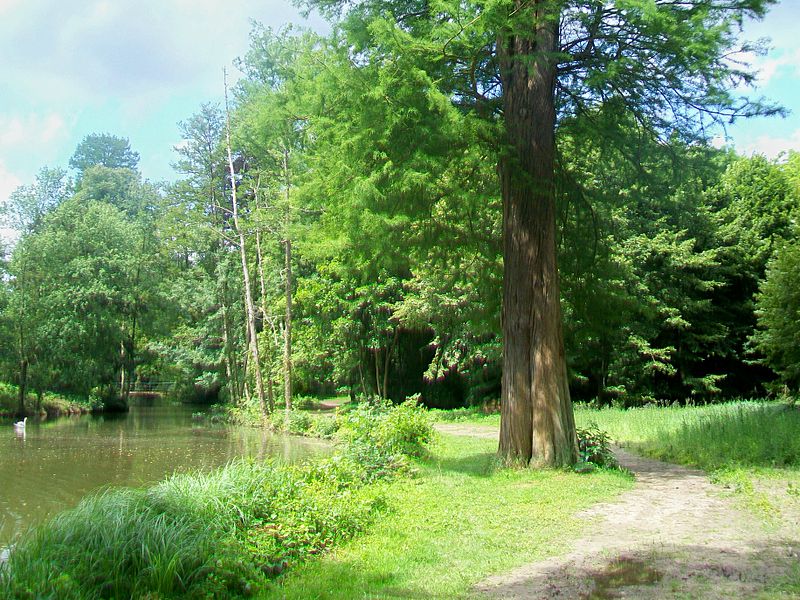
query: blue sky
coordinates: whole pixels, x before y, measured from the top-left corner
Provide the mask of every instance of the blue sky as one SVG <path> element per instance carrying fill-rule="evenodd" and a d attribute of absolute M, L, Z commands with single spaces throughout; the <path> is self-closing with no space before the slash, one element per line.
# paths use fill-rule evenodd
<path fill-rule="evenodd" d="M 30 183 L 41 166 L 65 166 L 79 141 L 88 133 L 105 132 L 129 138 L 133 148 L 140 153 L 143 176 L 155 180 L 171 178 L 172 147 L 181 141 L 176 122 L 191 116 L 203 102 L 220 100 L 222 88 L 222 70 L 246 51 L 251 19 L 276 28 L 290 22 L 303 22 L 296 9 L 285 0 L 0 0 L 0 203 L 20 184 Z M 787 119 L 756 119 L 731 126 L 728 142 L 744 153 L 760 152 L 774 158 L 781 150 L 800 149 L 800 46 L 796 27 L 800 20 L 800 1 L 781 0 L 764 22 L 746 24 L 746 38 L 772 37 L 772 50 L 767 57 L 751 57 L 762 73 L 759 92 L 793 111 Z"/>

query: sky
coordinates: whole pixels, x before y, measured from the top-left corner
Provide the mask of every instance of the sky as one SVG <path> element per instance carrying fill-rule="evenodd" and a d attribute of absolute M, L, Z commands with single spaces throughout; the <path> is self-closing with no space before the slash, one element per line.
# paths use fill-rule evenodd
<path fill-rule="evenodd" d="M 31 183 L 41 166 L 66 166 L 76 146 L 88 133 L 109 133 L 130 139 L 132 148 L 140 153 L 143 176 L 154 181 L 174 178 L 170 165 L 175 159 L 173 148 L 181 139 L 177 123 L 193 115 L 204 102 L 221 100 L 223 87 L 223 67 L 235 72 L 233 61 L 246 53 L 252 20 L 277 28 L 293 21 L 316 29 L 325 28 L 319 18 L 306 22 L 287 0 L 0 0 L 0 203 L 4 202 L 18 185 Z M 787 118 L 753 119 L 730 126 L 727 141 L 720 134 L 716 144 L 728 143 L 744 154 L 762 153 L 772 158 L 789 149 L 800 150 L 800 45 L 796 28 L 800 20 L 800 1 L 781 0 L 764 21 L 745 24 L 746 39 L 771 38 L 771 52 L 765 57 L 750 57 L 760 73 L 759 89 L 754 92 L 781 104 L 792 112 Z"/>

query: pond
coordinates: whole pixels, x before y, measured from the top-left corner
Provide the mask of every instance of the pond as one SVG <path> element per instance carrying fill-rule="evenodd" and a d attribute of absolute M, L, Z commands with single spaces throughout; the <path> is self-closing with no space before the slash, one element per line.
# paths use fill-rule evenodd
<path fill-rule="evenodd" d="M 330 445 L 320 440 L 275 435 L 258 429 L 193 422 L 191 406 L 167 406 L 135 406 L 125 415 L 76 416 L 38 422 L 29 419 L 24 433 L 15 430 L 9 421 L 0 422 L 0 549 L 8 545 L 19 532 L 61 510 L 74 506 L 86 494 L 104 486 L 147 486 L 175 472 L 219 467 L 238 457 L 278 457 L 292 462 L 329 449 Z"/>

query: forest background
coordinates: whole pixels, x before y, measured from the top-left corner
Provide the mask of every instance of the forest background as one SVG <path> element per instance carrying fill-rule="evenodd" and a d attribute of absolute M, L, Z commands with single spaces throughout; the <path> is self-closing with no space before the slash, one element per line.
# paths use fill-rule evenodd
<path fill-rule="evenodd" d="M 208 104 L 184 121 L 175 165 L 182 178 L 172 184 L 149 183 L 138 171 L 139 157 L 125 138 L 107 134 L 88 134 L 66 166 L 42 169 L 33 182 L 17 188 L 4 208 L 4 218 L 21 236 L 5 250 L 0 295 L 0 379 L 41 392 L 50 390 L 92 397 L 110 407 L 134 385 L 169 381 L 183 399 L 228 402 L 268 412 L 284 393 L 377 395 L 397 400 L 418 393 L 429 406 L 451 407 L 497 400 L 500 391 L 502 267 L 500 190 L 496 167 L 503 151 L 489 78 L 479 86 L 489 103 L 443 93 L 430 47 L 407 45 L 399 26 L 377 20 L 365 29 L 337 29 L 329 35 L 254 27 L 249 53 L 238 64 L 244 76 L 231 89 L 229 146 L 225 105 Z M 652 124 L 633 119 L 622 101 L 608 101 L 559 122 L 557 134 L 557 222 L 566 351 L 572 398 L 603 404 L 698 402 L 795 390 L 798 384 L 797 319 L 799 154 L 790 152 L 775 161 L 712 147 L 708 138 L 655 134 Z M 477 36 L 454 49 L 466 79 L 487 53 Z"/>

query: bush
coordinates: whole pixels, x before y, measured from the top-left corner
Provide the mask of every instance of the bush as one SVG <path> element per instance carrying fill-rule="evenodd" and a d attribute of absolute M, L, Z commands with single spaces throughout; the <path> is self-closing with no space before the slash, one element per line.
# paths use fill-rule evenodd
<path fill-rule="evenodd" d="M 420 406 L 417 398 L 410 398 L 400 405 L 394 407 L 387 401 L 378 399 L 365 402 L 337 413 L 339 424 L 339 436 L 344 442 L 343 454 L 356 463 L 365 467 L 365 476 L 370 480 L 384 477 L 405 470 L 408 456 L 422 456 L 425 452 L 425 446 L 432 439 L 433 433 L 432 421 L 426 409 Z"/>
<path fill-rule="evenodd" d="M 596 424 L 590 423 L 587 428 L 578 428 L 577 430 L 579 457 L 580 462 L 594 465 L 598 467 L 617 467 L 617 461 L 611 449 L 610 438 L 606 432 L 600 430 Z"/>
<path fill-rule="evenodd" d="M 312 397 L 308 396 L 299 395 L 294 397 L 292 401 L 292 405 L 293 409 L 300 410 L 311 410 L 317 408 L 319 404 L 318 400 Z"/>
<path fill-rule="evenodd" d="M 426 413 L 413 400 L 395 408 L 383 403 L 362 406 L 346 414 L 347 430 L 342 447 L 328 459 L 298 466 L 238 461 L 214 472 L 176 475 L 145 491 L 121 489 L 87 497 L 75 509 L 60 514 L 18 542 L 5 565 L 0 565 L 0 597 L 78 599 L 145 597 L 224 598 L 250 596 L 293 563 L 318 553 L 366 528 L 383 505 L 379 487 L 367 484 L 399 473 L 406 465 L 403 453 L 420 454 L 433 433 Z M 322 427 L 322 420 L 304 420 L 302 413 L 291 413 L 288 425 Z M 337 423 L 326 417 L 324 428 Z"/>

